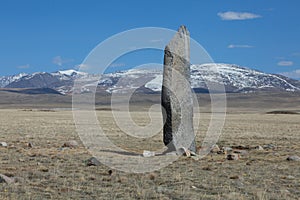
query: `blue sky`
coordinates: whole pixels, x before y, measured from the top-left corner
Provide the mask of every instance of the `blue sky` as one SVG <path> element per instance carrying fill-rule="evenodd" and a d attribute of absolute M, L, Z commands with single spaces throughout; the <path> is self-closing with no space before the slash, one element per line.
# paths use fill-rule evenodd
<path fill-rule="evenodd" d="M 210 0 L 188 0 L 184 1 L 168 0 L 153 0 L 149 1 L 133 0 L 105 0 L 101 1 L 91 0 L 84 1 L 80 0 L 1 0 L 0 5 L 0 23 L 1 27 L 0 36 L 0 75 L 7 75 L 22 72 L 29 73 L 39 71 L 53 72 L 58 70 L 74 68 L 80 64 L 92 49 L 102 41 L 115 34 L 130 29 L 142 27 L 162 27 L 175 30 L 182 24 L 187 26 L 193 38 L 201 44 L 209 53 L 215 62 L 232 63 L 267 72 L 278 73 L 284 73 L 290 77 L 299 78 L 300 74 L 300 0 L 285 1 L 281 0 L 228 0 L 224 1 Z M 162 52 L 156 53 L 139 62 L 162 62 Z M 133 67 L 137 62 L 127 58 L 116 63 L 117 67 Z"/>

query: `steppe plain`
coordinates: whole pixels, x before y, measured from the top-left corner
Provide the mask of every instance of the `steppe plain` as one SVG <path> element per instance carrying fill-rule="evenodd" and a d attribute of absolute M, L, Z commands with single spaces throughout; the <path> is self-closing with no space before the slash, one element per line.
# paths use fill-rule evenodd
<path fill-rule="evenodd" d="M 286 160 L 290 156 L 296 155 L 300 157 L 300 93 L 285 93 L 227 94 L 227 110 L 225 122 L 221 135 L 217 143 L 219 147 L 232 147 L 238 149 L 241 153 L 239 160 L 227 160 L 225 154 L 211 153 L 202 159 L 197 160 L 183 156 L 170 165 L 157 171 L 139 174 L 129 173 L 118 171 L 101 164 L 97 166 L 87 166 L 86 161 L 92 156 L 82 143 L 76 131 L 71 108 L 71 97 L 56 95 L 30 95 L 0 91 L 0 109 L 0 142 L 6 142 L 8 147 L 0 147 L 0 173 L 15 180 L 12 184 L 0 183 L 0 199 L 229 199 L 300 199 L 300 162 Z M 163 148 L 162 137 L 162 132 L 148 139 L 139 139 L 129 136 L 121 131 L 114 121 L 109 104 L 109 97 L 97 96 L 96 101 L 97 114 L 100 123 L 107 136 L 118 146 L 132 152 L 142 155 L 143 150 L 154 150 Z M 149 123 L 148 109 L 152 104 L 159 103 L 159 95 L 136 95 L 131 101 L 131 114 L 136 123 L 142 125 Z M 197 144 L 200 149 L 203 136 L 207 130 L 211 118 L 209 95 L 199 95 L 200 125 L 195 131 L 197 135 Z M 74 148 L 62 147 L 64 143 L 71 140 L 76 140 L 79 145 Z M 256 150 L 255 146 L 261 146 L 264 150 Z M 154 115 L 160 117 L 162 113 L 158 112 Z"/>

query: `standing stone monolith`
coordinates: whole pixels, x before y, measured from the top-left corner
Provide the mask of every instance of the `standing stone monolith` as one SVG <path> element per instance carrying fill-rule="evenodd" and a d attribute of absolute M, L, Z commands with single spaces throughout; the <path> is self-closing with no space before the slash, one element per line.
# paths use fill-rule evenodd
<path fill-rule="evenodd" d="M 165 47 L 164 56 L 164 65 L 163 80 L 161 102 L 163 109 L 164 107 L 163 114 L 164 123 L 163 132 L 163 142 L 168 147 L 168 151 L 178 151 L 182 148 L 188 149 L 193 152 L 196 152 L 195 136 L 193 126 L 193 102 L 190 81 L 190 34 L 185 26 L 181 26 L 178 31 L 167 46 Z"/>

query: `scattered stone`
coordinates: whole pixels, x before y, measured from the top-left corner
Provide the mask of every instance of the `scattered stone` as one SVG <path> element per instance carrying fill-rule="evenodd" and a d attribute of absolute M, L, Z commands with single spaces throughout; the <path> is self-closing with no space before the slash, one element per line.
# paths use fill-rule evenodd
<path fill-rule="evenodd" d="M 222 147 L 222 151 L 227 152 L 227 153 L 233 150 L 231 147 Z"/>
<path fill-rule="evenodd" d="M 240 145 L 236 146 L 232 146 L 233 149 L 244 150 L 248 150 L 251 148 L 248 146 L 243 145 Z"/>
<path fill-rule="evenodd" d="M 188 157 L 191 157 L 191 151 L 183 147 L 181 147 L 180 149 L 179 147 L 178 154 L 181 155 Z"/>
<path fill-rule="evenodd" d="M 202 168 L 202 170 L 211 171 L 212 171 L 212 168 L 210 166 L 206 166 Z"/>
<path fill-rule="evenodd" d="M 296 178 L 293 176 L 289 175 L 285 178 L 289 180 L 294 180 Z"/>
<path fill-rule="evenodd" d="M 220 149 L 218 145 L 213 145 L 210 151 L 212 153 L 216 153 L 220 152 Z"/>
<path fill-rule="evenodd" d="M 30 148 L 33 148 L 34 144 L 33 146 L 33 143 L 30 142 L 26 145 Z"/>
<path fill-rule="evenodd" d="M 261 146 L 257 146 L 253 149 L 261 151 L 265 149 Z"/>
<path fill-rule="evenodd" d="M 281 155 L 277 152 L 273 153 L 273 155 L 279 157 Z"/>
<path fill-rule="evenodd" d="M 151 180 L 155 180 L 157 176 L 155 173 L 150 173 L 149 176 L 150 181 Z"/>
<path fill-rule="evenodd" d="M 240 176 L 236 175 L 228 177 L 231 179 L 240 179 Z"/>
<path fill-rule="evenodd" d="M 264 147 L 262 148 L 267 149 L 275 149 L 276 147 L 276 145 L 272 144 L 267 144 L 262 146 Z"/>
<path fill-rule="evenodd" d="M 164 154 L 167 154 L 165 155 L 172 156 L 177 156 L 177 152 L 175 151 L 171 151 Z"/>
<path fill-rule="evenodd" d="M 165 122 L 163 129 L 163 143 L 172 151 L 178 151 L 181 146 L 193 152 L 196 152 L 196 147 L 194 130 L 193 125 L 193 103 L 192 92 L 190 82 L 190 36 L 186 26 L 181 26 L 176 34 L 165 48 L 164 55 L 164 66 L 162 90 L 161 103 L 164 109 L 162 109 L 163 118 Z"/>
<path fill-rule="evenodd" d="M 190 151 L 191 156 L 193 157 L 197 157 L 198 155 L 194 152 Z"/>
<path fill-rule="evenodd" d="M 49 169 L 47 167 L 43 166 L 42 165 L 39 169 L 39 171 L 44 172 L 49 172 Z"/>
<path fill-rule="evenodd" d="M 78 145 L 77 141 L 73 140 L 72 140 L 65 142 L 63 145 L 63 147 L 74 148 L 78 147 Z"/>
<path fill-rule="evenodd" d="M 289 161 L 300 161 L 300 157 L 298 156 L 290 156 L 286 159 Z"/>
<path fill-rule="evenodd" d="M 5 147 L 7 147 L 8 146 L 6 142 L 0 142 L 0 146 Z"/>
<path fill-rule="evenodd" d="M 86 160 L 86 165 L 89 166 L 98 166 L 102 164 L 94 157 L 89 158 L 91 159 Z"/>
<path fill-rule="evenodd" d="M 1 174 L 0 175 L 0 183 L 4 183 L 11 184 L 15 182 L 15 179 L 13 177 L 9 177 L 5 175 Z"/>
<path fill-rule="evenodd" d="M 216 153 L 218 154 L 227 154 L 225 151 L 221 150 Z"/>
<path fill-rule="evenodd" d="M 246 150 L 234 150 L 233 153 L 245 156 L 246 156 L 250 153 Z"/>
<path fill-rule="evenodd" d="M 239 160 L 240 159 L 240 155 L 235 153 L 231 153 L 233 154 L 228 154 L 227 156 L 227 160 Z"/>
<path fill-rule="evenodd" d="M 148 151 L 144 150 L 143 153 L 143 157 L 154 157 L 155 156 L 155 152 Z"/>

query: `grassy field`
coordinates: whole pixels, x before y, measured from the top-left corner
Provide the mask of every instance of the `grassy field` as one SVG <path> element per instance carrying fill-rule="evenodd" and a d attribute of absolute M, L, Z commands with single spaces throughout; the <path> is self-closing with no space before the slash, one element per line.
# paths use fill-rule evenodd
<path fill-rule="evenodd" d="M 71 111 L 61 110 L 33 109 L 0 109 L 0 140 L 7 143 L 9 147 L 0 147 L 0 173 L 12 177 L 16 177 L 16 183 L 8 184 L 0 183 L 0 199 L 229 199 L 300 199 L 300 167 L 299 162 L 287 161 L 287 157 L 291 155 L 300 155 L 300 114 L 265 114 L 274 107 L 254 108 L 247 112 L 237 106 L 236 108 L 229 108 L 222 134 L 218 142 L 219 147 L 245 146 L 251 148 L 244 153 L 239 160 L 233 161 L 226 160 L 224 154 L 212 153 L 200 160 L 185 157 L 181 157 L 169 166 L 150 173 L 138 174 L 128 173 L 112 170 L 105 165 L 95 166 L 87 166 L 85 161 L 92 156 L 82 144 L 76 131 Z M 155 150 L 163 147 L 161 132 L 155 136 L 148 139 L 137 139 L 123 133 L 116 125 L 109 109 L 99 108 L 97 112 L 100 123 L 107 135 L 116 145 L 133 152 L 140 153 L 144 150 Z M 210 113 L 204 111 L 201 115 L 200 127 L 197 131 L 197 143 L 200 147 L 203 136 L 206 132 L 210 119 Z M 132 115 L 137 124 L 145 125 L 150 121 L 144 107 L 139 112 L 138 105 Z M 64 142 L 75 139 L 80 145 L 75 148 L 61 148 Z M 269 145 L 272 148 L 261 150 L 255 150 L 250 147 Z M 28 147 L 28 143 L 33 143 L 33 148 Z M 154 115 L 160 117 L 162 113 L 158 112 Z"/>

